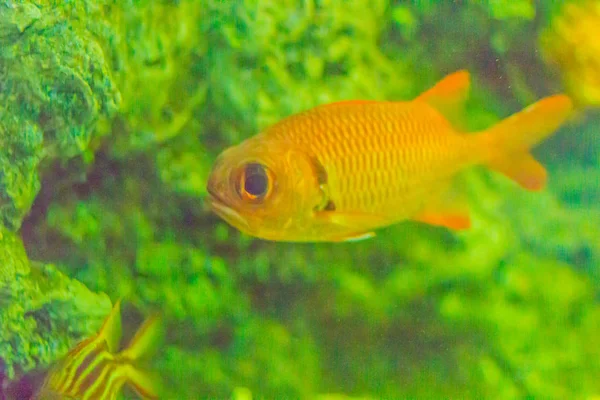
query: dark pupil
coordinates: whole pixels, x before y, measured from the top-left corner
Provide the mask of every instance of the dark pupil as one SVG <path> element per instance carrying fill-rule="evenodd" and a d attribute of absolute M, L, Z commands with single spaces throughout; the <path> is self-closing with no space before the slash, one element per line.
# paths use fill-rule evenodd
<path fill-rule="evenodd" d="M 245 171 L 245 175 L 244 190 L 248 193 L 254 196 L 260 196 L 264 195 L 267 189 L 267 177 L 264 169 L 262 165 L 258 164 L 247 164 Z"/>

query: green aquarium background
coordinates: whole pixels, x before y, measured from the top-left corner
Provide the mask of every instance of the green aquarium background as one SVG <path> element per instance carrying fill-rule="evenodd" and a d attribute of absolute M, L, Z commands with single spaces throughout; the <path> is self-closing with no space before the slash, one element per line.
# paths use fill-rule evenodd
<path fill-rule="evenodd" d="M 560 2 L 519 0 L 473 1 L 291 0 L 123 0 L 0 0 L 0 398 L 10 398 L 14 385 L 34 387 L 46 370 L 79 341 L 96 332 L 116 299 L 123 298 L 124 336 L 133 334 L 143 317 L 158 309 L 164 316 L 166 336 L 146 365 L 161 377 L 165 399 L 500 398 L 587 399 L 600 394 L 600 113 L 589 106 L 533 152 L 549 170 L 549 187 L 538 193 L 526 192 L 504 177 L 479 167 L 463 174 L 459 183 L 468 195 L 473 228 L 460 233 L 408 221 L 379 231 L 374 239 L 352 243 L 301 244 L 266 242 L 238 233 L 204 207 L 206 179 L 212 163 L 220 152 L 289 115 L 325 103 L 346 99 L 410 100 L 449 73 L 466 68 L 474 81 L 465 119 L 470 131 L 483 129 L 544 96 L 569 90 L 562 81 L 566 66 L 553 63 L 544 48 L 565 46 L 557 39 L 542 40 L 561 11 Z"/>

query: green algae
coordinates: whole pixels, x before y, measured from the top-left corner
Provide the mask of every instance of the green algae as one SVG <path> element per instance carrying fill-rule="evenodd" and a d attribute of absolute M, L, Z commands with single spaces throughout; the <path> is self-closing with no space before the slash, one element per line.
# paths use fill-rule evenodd
<path fill-rule="evenodd" d="M 410 222 L 381 230 L 375 239 L 358 243 L 305 245 L 263 242 L 240 234 L 202 208 L 207 171 L 217 153 L 287 115 L 326 102 L 352 98 L 409 99 L 449 72 L 465 67 L 472 72 L 474 83 L 466 124 L 480 130 L 557 88 L 537 54 L 535 38 L 552 6 L 543 2 L 470 2 L 459 7 L 442 2 L 394 3 L 364 0 L 311 2 L 205 1 L 118 2 L 106 1 L 66 2 L 4 2 L 21 5 L 0 24 L 0 36 L 7 44 L 0 67 L 11 62 L 39 72 L 43 53 L 55 61 L 45 75 L 9 72 L 13 97 L 0 95 L 0 110 L 19 110 L 2 113 L 11 150 L 0 153 L 6 159 L 4 223 L 14 231 L 37 198 L 21 232 L 30 258 L 59 266 L 60 272 L 36 273 L 36 283 L 46 280 L 59 289 L 43 297 L 44 305 L 68 302 L 61 321 L 78 321 L 82 313 L 100 319 L 92 304 L 110 304 L 87 291 L 105 292 L 113 299 L 126 295 L 141 311 L 162 308 L 168 323 L 167 343 L 154 360 L 162 372 L 170 398 L 249 398 L 313 398 L 324 392 L 379 398 L 584 397 L 600 392 L 599 291 L 600 242 L 598 238 L 600 147 L 593 127 L 599 120 L 593 113 L 563 129 L 535 153 L 549 166 L 550 188 L 542 193 L 526 193 L 501 176 L 476 168 L 459 179 L 469 198 L 474 228 L 459 234 Z M 32 336 L 32 328 L 15 326 L 25 339 L 13 363 L 25 369 L 47 364 L 89 329 L 70 333 L 58 321 L 41 338 Z M 26 344 L 60 343 L 56 351 L 35 358 Z M 25 58 L 14 56 L 32 47 L 40 51 Z M 27 277 L 29 266 L 21 247 L 19 257 Z M 25 288 L 19 298 L 36 297 Z"/>
<path fill-rule="evenodd" d="M 22 374 L 35 368 L 47 366 L 68 351 L 72 343 L 88 336 L 99 329 L 100 325 L 110 309 L 110 300 L 107 295 L 100 296 L 88 290 L 83 284 L 64 275 L 54 266 L 49 264 L 29 263 L 21 240 L 13 233 L 3 229 L 0 241 L 0 257 L 2 264 L 0 275 L 0 356 L 5 369 L 2 373 L 13 379 L 16 373 Z"/>
<path fill-rule="evenodd" d="M 0 5 L 0 181 L 0 294 L 0 358 L 4 369 L 1 374 L 10 378 L 38 367 L 45 367 L 63 355 L 74 342 L 93 333 L 110 309 L 109 297 L 91 292 L 81 283 L 68 277 L 54 265 L 29 261 L 21 240 L 16 233 L 30 209 L 41 187 L 40 174 L 54 163 L 85 154 L 94 132 L 93 128 L 100 120 L 109 118 L 116 109 L 118 95 L 112 84 L 102 52 L 91 35 L 70 24 L 55 10 L 31 2 L 3 1 Z"/>

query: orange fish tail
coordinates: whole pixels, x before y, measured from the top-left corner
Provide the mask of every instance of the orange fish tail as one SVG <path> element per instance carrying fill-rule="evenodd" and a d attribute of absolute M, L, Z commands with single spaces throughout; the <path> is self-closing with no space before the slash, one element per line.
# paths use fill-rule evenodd
<path fill-rule="evenodd" d="M 498 123 L 478 136 L 479 145 L 484 149 L 481 153 L 485 159 L 482 163 L 512 179 L 525 189 L 534 191 L 543 189 L 546 183 L 547 175 L 545 168 L 530 154 L 529 150 L 542 141 L 560 127 L 570 116 L 573 110 L 572 100 L 567 95 L 554 95 L 543 99 Z"/>

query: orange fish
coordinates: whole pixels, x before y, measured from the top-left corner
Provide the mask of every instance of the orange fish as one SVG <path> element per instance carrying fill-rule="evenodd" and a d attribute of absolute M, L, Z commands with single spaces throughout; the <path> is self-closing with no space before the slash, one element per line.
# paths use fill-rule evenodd
<path fill-rule="evenodd" d="M 450 75 L 412 101 L 346 101 L 320 106 L 285 119 L 257 135 L 223 152 L 216 161 L 208 181 L 208 203 L 211 209 L 232 225 L 245 233 L 268 240 L 306 242 L 356 240 L 374 236 L 374 230 L 400 221 L 410 219 L 454 229 L 465 229 L 471 225 L 468 213 L 451 190 L 453 177 L 464 169 L 481 164 L 507 175 L 527 190 L 538 190 L 544 187 L 547 171 L 529 154 L 529 149 L 552 133 L 568 118 L 572 111 L 572 101 L 565 94 L 547 97 L 479 134 L 464 134 L 453 127 L 446 117 L 459 110 L 467 96 L 470 84 L 469 72 L 460 71 Z"/>

